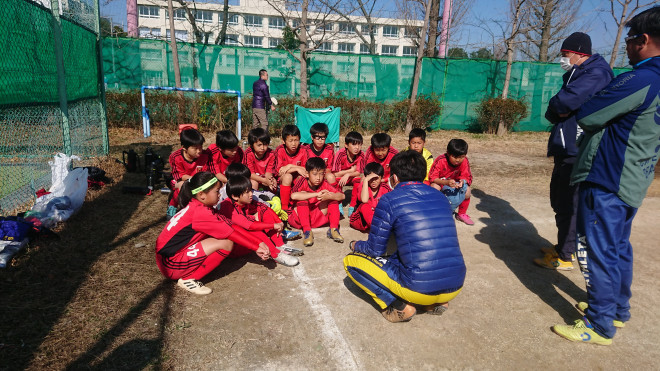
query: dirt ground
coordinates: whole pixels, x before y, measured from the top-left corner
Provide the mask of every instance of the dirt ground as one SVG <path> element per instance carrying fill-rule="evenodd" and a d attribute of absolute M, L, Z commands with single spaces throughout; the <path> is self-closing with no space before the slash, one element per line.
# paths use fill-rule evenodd
<path fill-rule="evenodd" d="M 255 258 L 227 260 L 204 281 L 215 292 L 202 298 L 182 291 L 172 282 L 163 280 L 155 264 L 153 250 L 155 239 L 165 224 L 166 195 L 144 196 L 120 193 L 124 185 L 144 185 L 144 174 L 127 174 L 113 161 L 102 162 L 115 182 L 91 195 L 82 210 L 59 230 L 60 240 L 40 240 L 13 261 L 13 266 L 0 273 L 2 307 L 0 311 L 0 369 L 35 369 L 311 370 L 566 369 L 624 369 L 657 370 L 660 350 L 656 336 L 660 328 L 659 258 L 655 250 L 660 232 L 660 183 L 656 179 L 633 224 L 632 241 L 635 250 L 632 317 L 610 347 L 571 343 L 550 332 L 550 325 L 572 322 L 580 316 L 572 305 L 587 298 L 581 271 L 557 272 L 536 267 L 531 260 L 540 256 L 539 248 L 555 244 L 556 232 L 547 194 L 552 162 L 544 156 L 548 133 L 515 133 L 504 138 L 455 132 L 431 132 L 426 145 L 436 155 L 442 154 L 450 137 L 463 137 L 470 143 L 469 157 L 474 175 L 473 198 L 468 211 L 476 225 L 456 224 L 468 271 L 464 289 L 443 316 L 417 315 L 409 323 L 393 324 L 384 320 L 370 299 L 347 278 L 342 263 L 350 240 L 367 238 L 365 234 L 350 229 L 345 219 L 340 226 L 347 243 L 327 242 L 324 229 L 317 229 L 315 245 L 306 249 L 299 266 L 291 268 L 262 263 Z M 151 140 L 143 140 L 135 130 L 113 130 L 110 134 L 113 157 L 119 157 L 122 150 L 134 147 L 140 154 L 150 144 L 165 157 L 177 143 L 170 132 L 155 131 Z M 404 149 L 408 137 L 394 134 L 394 147 Z"/>

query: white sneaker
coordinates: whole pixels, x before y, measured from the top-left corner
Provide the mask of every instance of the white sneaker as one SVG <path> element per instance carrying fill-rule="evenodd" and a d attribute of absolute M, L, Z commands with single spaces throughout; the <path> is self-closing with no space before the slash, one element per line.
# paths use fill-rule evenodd
<path fill-rule="evenodd" d="M 273 260 L 279 264 L 286 266 L 292 267 L 298 265 L 300 260 L 296 257 L 286 254 L 280 253 L 277 258 L 273 258 Z"/>
<path fill-rule="evenodd" d="M 213 290 L 203 285 L 203 283 L 194 279 L 189 279 L 185 280 L 180 278 L 178 281 L 177 285 L 182 288 L 188 291 L 198 295 L 206 295 L 212 293 Z"/>
<path fill-rule="evenodd" d="M 300 256 L 304 254 L 304 253 L 303 249 L 297 248 L 292 246 L 288 244 L 286 244 L 279 247 L 277 248 L 279 249 L 281 253 L 288 254 L 292 256 Z"/>

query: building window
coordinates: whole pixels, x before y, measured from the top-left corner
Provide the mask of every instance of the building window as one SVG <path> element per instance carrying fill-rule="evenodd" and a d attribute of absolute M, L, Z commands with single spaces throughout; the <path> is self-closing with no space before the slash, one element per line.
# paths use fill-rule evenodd
<path fill-rule="evenodd" d="M 247 47 L 263 47 L 263 37 L 251 36 L 244 35 L 244 45 Z"/>
<path fill-rule="evenodd" d="M 361 26 L 361 33 L 365 35 L 369 35 L 369 26 L 368 24 L 364 24 L 362 25 Z M 378 26 L 372 24 L 374 35 L 377 35 L 378 33 Z"/>
<path fill-rule="evenodd" d="M 355 34 L 355 28 L 352 24 L 348 23 L 340 23 L 339 26 L 339 32 L 342 34 L 348 34 L 350 35 Z"/>
<path fill-rule="evenodd" d="M 285 25 L 285 22 L 283 18 L 277 17 L 270 17 L 269 20 L 269 28 L 278 29 L 283 29 Z"/>
<path fill-rule="evenodd" d="M 327 52 L 332 52 L 332 42 L 324 42 L 322 43 L 321 43 L 318 49 L 318 51 Z"/>
<path fill-rule="evenodd" d="M 341 73 L 349 73 L 353 72 L 354 66 L 356 66 L 352 63 L 344 62 L 338 62 L 337 65 L 337 71 Z"/>
<path fill-rule="evenodd" d="M 139 30 L 139 37 L 142 38 L 146 38 L 151 39 L 160 38 L 161 36 L 161 29 L 159 28 L 154 28 L 140 27 Z"/>
<path fill-rule="evenodd" d="M 383 26 L 383 36 L 386 37 L 398 37 L 399 30 L 397 26 Z"/>
<path fill-rule="evenodd" d="M 238 37 L 238 35 L 234 34 L 226 34 L 225 39 L 225 44 L 228 45 L 233 45 L 235 46 L 240 45 Z"/>
<path fill-rule="evenodd" d="M 212 22 L 212 12 L 208 10 L 195 10 L 194 12 L 195 20 L 201 22 Z"/>
<path fill-rule="evenodd" d="M 245 18 L 245 26 L 248 27 L 262 27 L 263 21 L 262 23 L 262 18 L 261 16 L 253 15 L 245 15 L 244 20 Z"/>
<path fill-rule="evenodd" d="M 416 56 L 417 54 L 417 47 L 409 46 L 404 46 L 403 49 L 403 56 Z"/>
<path fill-rule="evenodd" d="M 283 39 L 281 38 L 269 38 L 269 48 L 276 48 L 282 44 Z"/>
<path fill-rule="evenodd" d="M 389 45 L 382 45 L 381 50 L 381 55 L 383 55 L 396 56 L 398 47 L 397 46 Z"/>
<path fill-rule="evenodd" d="M 353 53 L 355 48 L 355 44 L 353 43 L 338 43 L 338 52 L 347 53 Z"/>
<path fill-rule="evenodd" d="M 360 54 L 370 54 L 369 46 L 366 44 L 361 44 L 360 47 Z"/>
<path fill-rule="evenodd" d="M 178 41 L 188 42 L 188 34 L 186 30 L 175 30 L 175 39 Z M 166 36 L 168 40 L 171 39 L 171 34 L 169 29 L 167 29 L 166 34 Z"/>
<path fill-rule="evenodd" d="M 316 31 L 320 33 L 323 32 L 329 32 L 333 31 L 334 27 L 334 24 L 332 23 L 324 23 L 326 24 L 321 24 L 317 25 L 316 30 Z"/>
<path fill-rule="evenodd" d="M 208 40 L 212 39 L 212 32 L 205 32 L 195 31 L 195 37 L 200 36 L 203 43 L 207 44 L 208 42 Z"/>
<path fill-rule="evenodd" d="M 239 15 L 237 14 L 228 14 L 228 25 L 237 26 L 239 23 Z M 223 22 L 223 15 L 224 14 L 220 13 L 218 19 L 219 17 L 219 24 L 222 24 Z"/>
<path fill-rule="evenodd" d="M 405 27 L 405 37 L 408 38 L 418 38 L 421 33 L 421 29 L 418 27 Z"/>
<path fill-rule="evenodd" d="M 139 8 L 139 15 L 140 17 L 151 18 L 158 18 L 159 16 L 159 8 L 156 6 L 150 6 L 140 5 Z"/>
<path fill-rule="evenodd" d="M 186 13 L 184 9 L 182 8 L 178 8 L 180 9 L 174 9 L 174 19 L 179 20 L 185 20 L 186 18 Z M 169 19 L 169 13 L 167 9 L 165 10 L 166 14 L 166 18 Z"/>

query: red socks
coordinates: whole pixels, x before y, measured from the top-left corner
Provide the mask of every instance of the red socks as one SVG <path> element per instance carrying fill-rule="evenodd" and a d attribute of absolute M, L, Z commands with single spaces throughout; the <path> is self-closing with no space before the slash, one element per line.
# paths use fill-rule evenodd
<path fill-rule="evenodd" d="M 458 214 L 467 214 L 467 210 L 470 202 L 470 198 L 467 198 L 459 205 L 458 210 Z"/>
<path fill-rule="evenodd" d="M 191 276 L 187 277 L 182 277 L 183 280 L 192 278 L 196 280 L 200 280 L 201 279 L 220 265 L 220 263 L 231 253 L 228 251 L 222 249 L 210 254 L 197 269 L 193 272 Z"/>
<path fill-rule="evenodd" d="M 328 206 L 328 210 L 327 214 L 330 228 L 338 229 L 339 225 L 340 214 L 339 211 L 339 202 L 337 201 L 332 201 L 334 202 L 330 202 Z"/>
<path fill-rule="evenodd" d="M 289 204 L 290 202 L 291 189 L 291 185 L 288 186 L 282 185 L 280 187 L 280 197 L 282 205 L 282 209 L 287 210 L 291 209 Z"/>
<path fill-rule="evenodd" d="M 299 221 L 302 227 L 303 231 L 308 232 L 306 231 L 311 231 L 311 227 L 310 212 L 309 203 L 306 201 L 299 201 L 296 205 L 296 213 L 297 211 Z M 338 213 L 338 208 L 337 211 Z"/>

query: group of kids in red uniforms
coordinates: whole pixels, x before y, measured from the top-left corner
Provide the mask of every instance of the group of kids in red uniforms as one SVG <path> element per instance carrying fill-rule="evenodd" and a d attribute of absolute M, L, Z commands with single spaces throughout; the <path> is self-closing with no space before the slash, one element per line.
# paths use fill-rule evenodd
<path fill-rule="evenodd" d="M 173 180 L 171 185 L 174 191 L 167 210 L 168 223 L 156 241 L 156 259 L 159 268 L 166 278 L 178 280 L 178 286 L 196 294 L 208 294 L 213 291 L 199 281 L 226 258 L 245 255 L 254 251 L 263 260 L 271 259 L 284 266 L 296 266 L 303 251 L 284 242 L 301 234 L 285 229 L 285 223 L 302 230 L 303 246 L 311 246 L 315 242 L 312 229 L 328 225 L 327 237 L 336 242 L 345 242 L 339 231 L 339 222 L 344 213 L 344 186 L 353 186 L 347 214 L 352 228 L 365 232 L 369 230 L 379 199 L 390 190 L 390 161 L 398 152 L 391 144 L 391 137 L 385 133 L 374 134 L 367 152 L 362 151 L 363 136 L 355 130 L 346 134 L 344 147 L 335 154 L 333 145 L 325 142 L 329 131 L 326 124 L 316 123 L 310 129 L 312 144 L 300 144 L 300 131 L 296 125 L 285 125 L 282 130 L 283 143 L 274 150 L 270 148 L 270 136 L 264 128 L 253 128 L 248 135 L 249 148 L 244 152 L 239 146 L 239 139 L 229 130 L 218 131 L 215 143 L 203 150 L 204 137 L 197 129 L 189 128 L 180 131 L 181 147 L 169 156 Z M 436 158 L 424 147 L 427 133 L 422 129 L 413 129 L 409 134 L 409 150 L 421 153 L 427 164 L 425 183 L 443 192 L 448 198 L 456 219 L 469 225 L 474 224 L 466 212 L 470 201 L 470 186 L 473 181 L 467 156 L 468 145 L 463 139 L 452 139 L 448 144 L 446 153 Z M 256 196 L 257 192 L 270 196 L 268 201 Z"/>

